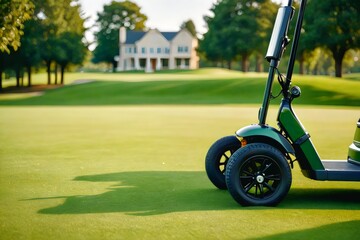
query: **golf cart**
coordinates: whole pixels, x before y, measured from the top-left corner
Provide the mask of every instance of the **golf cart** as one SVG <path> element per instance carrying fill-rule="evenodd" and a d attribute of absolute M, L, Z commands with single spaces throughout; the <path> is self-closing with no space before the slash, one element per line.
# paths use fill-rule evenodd
<path fill-rule="evenodd" d="M 306 4 L 306 0 L 301 0 L 286 76 L 281 75 L 277 69 L 284 51 L 290 40 L 287 36 L 289 24 L 294 15 L 293 0 L 288 0 L 288 4 L 279 8 L 266 57 L 270 65 L 262 106 L 259 111 L 258 123 L 238 129 L 235 136 L 227 136 L 218 140 L 210 147 L 205 160 L 206 171 L 209 178 L 214 185 L 221 189 L 227 189 L 235 200 L 242 205 L 253 205 L 273 206 L 279 203 L 287 194 L 291 186 L 292 178 L 290 166 L 297 160 L 304 176 L 315 180 L 338 181 L 360 181 L 360 119 L 358 120 L 353 143 L 349 147 L 347 160 L 321 160 L 307 132 L 295 114 L 292 108 L 292 101 L 302 95 L 299 86 L 291 86 L 291 80 Z M 277 118 L 277 129 L 266 124 L 266 120 L 270 101 L 272 97 L 272 87 L 275 75 L 278 74 L 278 81 L 281 87 L 282 98 Z"/>

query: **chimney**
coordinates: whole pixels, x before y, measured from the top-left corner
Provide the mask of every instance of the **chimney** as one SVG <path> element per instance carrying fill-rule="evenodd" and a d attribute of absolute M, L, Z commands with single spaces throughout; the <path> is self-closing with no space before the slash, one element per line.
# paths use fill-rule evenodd
<path fill-rule="evenodd" d="M 120 27 L 119 35 L 120 43 L 120 44 L 124 44 L 126 41 L 126 28 L 122 26 L 123 27 Z"/>

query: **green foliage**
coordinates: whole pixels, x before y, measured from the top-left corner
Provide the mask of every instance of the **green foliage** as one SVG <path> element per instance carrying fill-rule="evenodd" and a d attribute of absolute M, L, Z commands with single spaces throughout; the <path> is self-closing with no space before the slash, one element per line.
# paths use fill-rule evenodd
<path fill-rule="evenodd" d="M 143 30 L 145 27 L 145 23 L 148 17 L 142 13 L 140 8 L 137 4 L 130 1 L 126 1 L 120 2 L 113 1 L 108 5 L 104 5 L 104 8 L 102 12 L 98 13 L 97 26 L 100 30 L 95 34 L 97 45 L 93 53 L 94 54 L 93 61 L 94 63 L 105 62 L 113 64 L 113 67 L 115 71 L 116 62 L 114 59 L 115 56 L 119 54 L 119 31 L 120 27 L 124 27 L 130 30 Z"/>
<path fill-rule="evenodd" d="M 7 51 L 5 52 L 10 53 L 9 47 L 16 51 L 20 45 L 21 34 L 23 35 L 24 22 L 31 18 L 34 10 L 34 4 L 29 0 L 0 0 L 0 34 L 1 38 L 0 43 L 0 52 Z"/>
<path fill-rule="evenodd" d="M 261 72 L 261 65 L 263 56 L 266 50 L 273 26 L 274 20 L 278 6 L 269 0 L 254 1 L 220 0 L 213 5 L 211 16 L 206 16 L 205 21 L 207 22 L 209 31 L 204 35 L 204 39 L 200 43 L 199 50 L 201 55 L 208 60 L 223 65 L 225 61 L 230 69 L 234 61 L 241 60 L 241 65 L 243 72 L 249 69 L 248 59 L 250 55 L 255 55 L 256 61 L 256 70 Z M 329 59 L 318 58 L 318 51 L 326 52 L 330 51 L 335 61 L 335 76 L 341 77 L 344 57 L 350 49 L 354 50 L 359 49 L 360 45 L 359 15 L 360 7 L 359 1 L 334 0 L 324 1 L 309 0 L 305 13 L 304 26 L 298 49 L 297 59 L 300 64 L 299 69 L 301 74 L 310 71 L 315 73 L 330 74 L 329 69 L 334 68 L 327 66 L 329 62 L 334 65 Z M 297 0 L 294 4 L 296 9 L 294 19 L 291 23 L 289 34 L 290 39 L 295 25 L 299 8 Z M 320 66 L 325 66 L 322 70 Z"/>
<path fill-rule="evenodd" d="M 342 77 L 342 64 L 344 56 L 348 50 L 353 49 L 360 48 L 360 14 L 359 16 L 360 8 L 360 1 L 336 0 L 319 1 L 313 0 L 308 3 L 307 11 L 305 15 L 305 23 L 304 27 L 305 31 L 304 39 L 305 43 L 312 42 L 315 47 L 324 47 L 331 51 L 335 62 L 335 72 L 337 77 Z"/>
<path fill-rule="evenodd" d="M 46 64 L 48 75 L 48 84 L 51 84 L 50 74 L 51 63 L 55 61 L 61 65 L 61 82 L 64 83 L 64 69 L 74 58 L 69 56 L 68 51 L 76 51 L 71 54 L 78 54 L 82 61 L 75 61 L 74 64 L 79 64 L 84 60 L 84 56 L 83 52 L 84 44 L 82 40 L 85 31 L 84 24 L 84 20 L 81 15 L 81 10 L 78 1 L 68 0 L 61 1 L 47 0 L 43 2 L 39 1 L 38 0 L 37 11 L 43 15 L 41 20 L 42 34 L 42 42 L 41 55 Z M 67 39 L 61 39 L 65 36 L 69 35 L 74 36 L 80 36 L 76 38 L 72 38 L 72 42 L 70 45 L 63 42 Z M 75 46 L 69 46 L 73 44 Z"/>
<path fill-rule="evenodd" d="M 264 0 L 250 1 L 244 0 L 240 1 L 236 0 L 224 0 L 216 3 L 211 10 L 214 17 L 204 17 L 209 29 L 200 44 L 199 50 L 204 53 L 209 60 L 214 61 L 226 61 L 230 69 L 231 67 L 231 62 L 241 57 L 242 63 L 242 71 L 247 72 L 249 67 L 248 63 L 250 55 L 256 51 L 265 51 L 264 48 L 270 35 L 273 20 L 275 16 L 276 5 L 269 0 Z"/>
<path fill-rule="evenodd" d="M 55 48 L 56 50 L 56 62 L 60 65 L 61 69 L 61 84 L 64 84 L 64 72 L 69 63 L 76 64 L 81 64 L 85 58 L 86 54 L 86 49 L 82 41 L 83 36 L 75 32 L 64 32 L 59 35 Z"/>
<path fill-rule="evenodd" d="M 189 34 L 190 32 L 192 36 L 197 38 L 197 33 L 195 25 L 193 21 L 191 20 L 187 20 L 189 21 L 185 21 L 180 27 L 181 29 L 185 29 L 189 31 Z"/>
<path fill-rule="evenodd" d="M 24 34 L 21 39 L 21 47 L 17 50 L 15 47 L 11 48 L 10 56 L 6 64 L 4 56 L 0 56 L 0 74 L 2 77 L 2 72 L 6 69 L 15 69 L 18 80 L 24 68 L 26 68 L 28 79 L 28 85 L 31 86 L 31 68 L 40 65 L 41 61 L 45 63 L 48 74 L 48 84 L 51 83 L 50 73 L 52 64 L 56 61 L 61 67 L 61 81 L 63 84 L 64 71 L 65 67 L 72 63 L 79 64 L 84 60 L 84 50 L 85 46 L 83 42 L 83 36 L 85 31 L 83 18 L 78 0 L 66 0 L 62 1 L 48 0 L 33 0 L 34 4 L 34 14 L 30 20 L 22 24 Z M 2 80 L 0 77 L 0 90 L 1 88 Z M 23 5 L 29 1 L 23 1 Z M 8 5 L 1 5 L 2 8 Z"/>

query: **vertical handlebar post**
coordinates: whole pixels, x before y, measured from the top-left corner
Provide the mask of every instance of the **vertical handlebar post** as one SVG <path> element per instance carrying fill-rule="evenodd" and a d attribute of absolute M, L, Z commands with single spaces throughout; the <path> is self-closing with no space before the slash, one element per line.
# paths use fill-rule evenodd
<path fill-rule="evenodd" d="M 300 8 L 298 16 L 294 33 L 293 42 L 291 50 L 290 57 L 287 70 L 285 86 L 287 88 L 285 89 L 286 95 L 291 85 L 291 82 L 293 71 L 294 66 L 296 58 L 296 54 L 299 42 L 302 26 L 307 0 L 302 0 L 300 4 Z"/>

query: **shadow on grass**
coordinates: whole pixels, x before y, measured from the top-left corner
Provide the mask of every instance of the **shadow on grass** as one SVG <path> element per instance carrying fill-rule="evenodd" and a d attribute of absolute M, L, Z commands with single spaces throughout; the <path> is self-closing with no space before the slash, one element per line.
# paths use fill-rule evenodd
<path fill-rule="evenodd" d="M 145 172 L 124 172 L 108 174 L 81 176 L 75 178 L 74 181 L 105 182 L 115 182 L 106 192 L 96 195 L 58 197 L 65 198 L 64 204 L 54 207 L 40 210 L 39 213 L 46 214 L 75 214 L 123 212 L 132 215 L 137 215 L 141 216 L 162 214 L 167 213 L 202 210 L 233 209 L 237 208 L 237 204 L 233 201 L 226 191 L 221 191 L 210 187 L 206 188 L 207 182 L 207 178 L 204 172 L 160 172 Z"/>
<path fill-rule="evenodd" d="M 264 240 L 277 239 L 275 240 L 287 239 L 285 240 L 294 239 L 315 239 L 320 240 L 325 239 L 323 240 L 336 239 L 358 239 L 360 234 L 360 220 L 353 220 L 355 221 L 350 221 L 331 224 L 309 229 L 297 231 L 293 231 L 279 234 L 273 235 L 267 237 L 263 237 L 260 239 Z"/>
<path fill-rule="evenodd" d="M 323 189 L 319 188 L 305 189 L 299 189 L 296 188 L 292 189 L 291 188 L 289 193 L 281 205 L 282 208 L 299 209 L 330 209 L 353 210 L 360 210 L 360 189 Z"/>
<path fill-rule="evenodd" d="M 125 172 L 106 174 L 82 176 L 76 177 L 74 181 L 103 182 L 115 182 L 106 192 L 96 195 L 87 195 L 65 196 L 31 199 L 32 200 L 39 200 L 59 198 L 65 198 L 64 203 L 57 206 L 40 210 L 39 213 L 46 214 L 71 214 L 104 213 L 121 212 L 133 215 L 141 216 L 162 214 L 174 212 L 215 210 L 227 210 L 242 209 L 230 196 L 227 191 L 218 190 L 210 184 L 204 172 L 179 172 L 146 171 L 142 172 Z M 360 210 L 360 190 L 332 189 L 292 189 L 284 201 L 276 208 L 283 209 L 353 209 Z M 264 210 L 264 207 L 248 207 L 247 210 Z"/>

